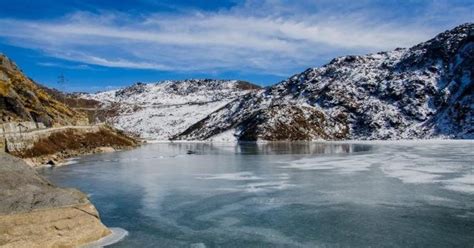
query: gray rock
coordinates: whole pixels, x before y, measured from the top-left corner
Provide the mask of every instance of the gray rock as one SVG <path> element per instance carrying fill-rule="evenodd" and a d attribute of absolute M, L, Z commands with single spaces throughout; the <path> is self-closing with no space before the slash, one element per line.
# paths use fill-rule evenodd
<path fill-rule="evenodd" d="M 85 194 L 75 189 L 67 189 L 59 188 L 43 178 L 33 169 L 20 159 L 7 154 L 0 154 L 0 214 L 8 214 L 25 212 L 29 212 L 34 210 L 70 206 L 80 204 L 85 204 L 89 202 Z"/>

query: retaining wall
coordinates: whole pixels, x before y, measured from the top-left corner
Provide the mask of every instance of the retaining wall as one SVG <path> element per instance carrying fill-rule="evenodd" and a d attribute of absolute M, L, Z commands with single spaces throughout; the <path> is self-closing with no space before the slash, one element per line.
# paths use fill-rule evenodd
<path fill-rule="evenodd" d="M 46 129 L 45 125 L 43 123 L 29 122 L 8 122 L 10 123 L 6 123 L 0 124 L 0 135 L 5 135 L 11 133 L 16 133 L 29 132 L 37 130 Z"/>
<path fill-rule="evenodd" d="M 43 138 L 48 138 L 51 134 L 59 132 L 63 132 L 70 129 L 74 130 L 78 130 L 84 132 L 98 132 L 100 129 L 100 125 L 92 126 L 74 126 L 51 128 L 45 128 L 44 125 L 39 125 L 33 122 L 23 123 L 19 126 L 18 123 L 6 123 L 1 125 L 0 132 L 0 148 L 1 152 L 19 152 L 33 147 L 36 142 Z"/>

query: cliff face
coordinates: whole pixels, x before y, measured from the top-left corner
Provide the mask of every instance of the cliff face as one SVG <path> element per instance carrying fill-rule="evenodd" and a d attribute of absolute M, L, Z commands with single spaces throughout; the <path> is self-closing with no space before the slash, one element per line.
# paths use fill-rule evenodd
<path fill-rule="evenodd" d="M 209 139 L 223 132 L 231 132 L 235 139 L 242 140 L 307 140 L 324 139 L 328 140 L 347 139 L 392 139 L 445 138 L 470 139 L 474 138 L 474 24 L 465 24 L 440 34 L 434 38 L 411 48 L 360 56 L 346 56 L 337 58 L 320 68 L 311 68 L 276 85 L 237 99 L 199 121 L 172 139 L 201 140 Z"/>
<path fill-rule="evenodd" d="M 87 124 L 87 117 L 82 113 L 74 110 L 57 100 L 45 90 L 23 74 L 19 68 L 8 58 L 4 55 L 0 54 L 0 123 L 16 121 L 30 121 L 43 123 L 47 127 L 55 125 L 64 125 Z"/>
<path fill-rule="evenodd" d="M 101 222 L 97 211 L 84 194 L 77 190 L 59 188 L 42 178 L 32 169 L 21 160 L 6 154 L 0 154 L 0 246 L 5 247 L 76 247 L 99 239 L 111 233 Z"/>

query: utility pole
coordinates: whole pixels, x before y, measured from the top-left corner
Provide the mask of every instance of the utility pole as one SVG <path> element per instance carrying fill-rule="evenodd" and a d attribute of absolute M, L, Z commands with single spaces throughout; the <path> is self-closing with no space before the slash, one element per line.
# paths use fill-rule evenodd
<path fill-rule="evenodd" d="M 66 79 L 63 73 L 62 73 L 58 76 L 58 80 L 57 82 L 60 88 L 64 87 L 65 83 L 66 83 Z"/>
<path fill-rule="evenodd" d="M 64 95 L 66 94 L 65 91 L 65 87 L 67 80 L 63 73 L 62 73 L 58 76 L 57 80 L 58 78 L 57 82 L 60 93 L 61 94 L 59 94 L 62 101 L 63 102 L 65 102 Z"/>

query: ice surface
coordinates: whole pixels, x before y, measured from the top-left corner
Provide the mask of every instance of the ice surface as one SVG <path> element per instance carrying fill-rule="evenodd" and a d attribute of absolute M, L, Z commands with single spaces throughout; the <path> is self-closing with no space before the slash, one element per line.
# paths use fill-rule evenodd
<path fill-rule="evenodd" d="M 281 166 L 281 168 L 290 168 L 304 170 L 333 170 L 339 173 L 351 173 L 363 171 L 367 171 L 373 162 L 371 161 L 372 157 L 371 155 L 357 155 L 353 156 L 345 156 L 337 157 L 331 156 L 329 157 L 321 156 L 310 158 L 305 158 L 290 162 L 290 164 L 286 166 Z"/>
<path fill-rule="evenodd" d="M 238 192 L 256 193 L 261 192 L 268 192 L 278 190 L 284 190 L 294 186 L 294 185 L 289 183 L 290 176 L 288 174 L 284 173 L 272 175 L 258 176 L 251 172 L 239 172 L 235 173 L 229 173 L 200 176 L 196 177 L 197 179 L 206 180 L 217 180 L 240 181 L 249 181 L 242 184 L 237 185 L 233 187 L 221 187 L 216 189 L 223 191 Z"/>
<path fill-rule="evenodd" d="M 445 183 L 445 188 L 456 191 L 467 193 L 474 194 L 474 173 L 473 175 L 471 170 L 471 173 L 463 176 L 452 179 L 446 180 Z"/>
<path fill-rule="evenodd" d="M 392 247 L 468 247 L 472 242 L 473 204 L 472 200 L 473 142 L 381 142 L 346 145 L 328 143 L 245 145 L 235 145 L 192 143 L 165 143 L 143 146 L 137 149 L 109 154 L 99 154 L 81 158 L 78 164 L 44 171 L 54 174 L 53 181 L 59 185 L 79 187 L 86 192 L 94 192 L 92 199 L 100 212 L 105 223 L 126 227 L 131 235 L 113 247 L 200 247 L 357 247 L 378 246 L 382 243 Z M 199 151 L 199 155 L 185 155 L 177 159 L 170 155 L 185 154 L 187 150 Z M 345 153 L 337 152 L 339 146 L 346 147 Z M 407 239 L 413 242 L 407 245 Z"/>
<path fill-rule="evenodd" d="M 199 179 L 210 180 L 224 180 L 239 181 L 256 180 L 260 180 L 263 178 L 254 175 L 252 172 L 238 172 L 236 173 L 228 173 L 220 174 L 208 175 L 200 176 L 196 177 Z"/>
<path fill-rule="evenodd" d="M 280 168 L 290 169 L 331 171 L 337 173 L 358 173 L 370 170 L 373 167 L 380 169 L 387 177 L 395 178 L 405 183 L 414 184 L 440 183 L 444 188 L 455 191 L 466 193 L 474 193 L 474 180 L 472 162 L 470 167 L 466 166 L 466 159 L 473 161 L 474 157 L 469 149 L 474 149 L 474 143 L 471 141 L 452 142 L 446 141 L 429 141 L 419 142 L 419 146 L 414 145 L 415 141 L 402 142 L 401 140 L 394 142 L 364 142 L 364 144 L 384 144 L 376 154 L 371 154 L 340 156 L 317 156 L 289 161 Z M 445 150 L 444 144 L 455 144 L 461 147 L 460 151 L 465 151 L 467 155 L 457 154 L 451 154 Z"/>

